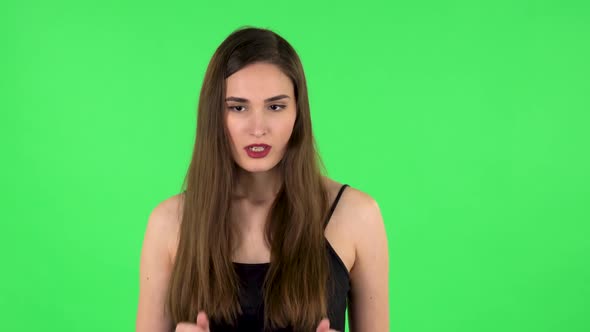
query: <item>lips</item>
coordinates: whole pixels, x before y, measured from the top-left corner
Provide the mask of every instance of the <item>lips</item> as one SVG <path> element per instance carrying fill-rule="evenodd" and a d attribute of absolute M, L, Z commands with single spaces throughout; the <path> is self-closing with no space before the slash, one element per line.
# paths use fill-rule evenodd
<path fill-rule="evenodd" d="M 253 147 L 261 147 L 265 148 L 265 149 L 270 147 L 270 146 L 266 144 L 261 143 L 259 144 L 252 144 L 245 147 L 247 149 L 249 149 Z"/>
<path fill-rule="evenodd" d="M 269 145 L 261 143 L 256 143 L 258 144 L 253 144 L 249 145 L 243 149 L 245 150 L 247 155 L 252 158 L 263 158 L 269 154 L 271 147 Z"/>

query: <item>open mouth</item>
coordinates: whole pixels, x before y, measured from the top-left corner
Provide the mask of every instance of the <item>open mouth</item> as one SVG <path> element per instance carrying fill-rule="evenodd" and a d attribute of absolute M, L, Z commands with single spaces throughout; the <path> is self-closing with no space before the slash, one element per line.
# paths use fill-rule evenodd
<path fill-rule="evenodd" d="M 271 149 L 271 146 L 264 144 L 254 144 L 246 147 L 245 148 L 246 152 L 250 157 L 255 158 L 261 158 L 267 156 Z"/>

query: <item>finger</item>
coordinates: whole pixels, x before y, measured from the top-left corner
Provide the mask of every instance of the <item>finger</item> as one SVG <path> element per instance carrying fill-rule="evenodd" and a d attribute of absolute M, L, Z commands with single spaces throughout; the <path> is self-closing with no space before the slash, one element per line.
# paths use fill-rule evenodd
<path fill-rule="evenodd" d="M 205 331 L 209 331 L 209 321 L 207 316 L 205 312 L 204 311 L 200 311 L 197 317 L 197 321 L 196 322 L 198 327 L 199 327 Z"/>
<path fill-rule="evenodd" d="M 330 332 L 329 326 L 330 328 L 329 319 L 325 318 L 321 320 L 317 327 L 316 332 Z"/>
<path fill-rule="evenodd" d="M 205 332 L 204 330 L 193 323 L 183 322 L 179 323 L 178 323 L 176 327 L 175 332 Z"/>

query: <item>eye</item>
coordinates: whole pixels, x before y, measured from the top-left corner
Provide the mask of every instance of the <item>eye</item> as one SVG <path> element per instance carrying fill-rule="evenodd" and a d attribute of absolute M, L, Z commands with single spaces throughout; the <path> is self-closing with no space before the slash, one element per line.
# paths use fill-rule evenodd
<path fill-rule="evenodd" d="M 273 109 L 273 111 L 279 111 L 285 108 L 287 106 L 283 105 L 271 105 L 271 107 L 275 106 L 280 108 L 278 109 Z"/>
<path fill-rule="evenodd" d="M 237 110 L 236 108 L 241 108 L 239 107 L 243 108 L 245 106 L 229 106 L 228 109 L 239 112 L 241 112 L 241 110 Z"/>
<path fill-rule="evenodd" d="M 277 112 L 282 110 L 287 107 L 284 105 L 272 104 L 274 105 L 270 105 L 271 110 L 275 112 Z M 244 110 L 244 106 L 229 106 L 228 109 L 234 111 L 239 112 L 243 112 Z M 239 108 L 241 109 L 238 109 Z"/>

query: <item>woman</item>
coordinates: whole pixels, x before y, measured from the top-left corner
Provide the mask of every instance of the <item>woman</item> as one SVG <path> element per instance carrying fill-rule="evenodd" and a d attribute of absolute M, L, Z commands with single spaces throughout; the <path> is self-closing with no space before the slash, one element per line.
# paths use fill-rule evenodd
<path fill-rule="evenodd" d="M 234 31 L 217 49 L 207 69 L 199 98 L 196 139 L 192 159 L 183 186 L 183 193 L 164 200 L 150 214 L 143 243 L 140 266 L 140 290 L 136 326 L 137 332 L 192 331 L 344 331 L 346 306 L 349 310 L 349 327 L 352 332 L 388 331 L 388 257 L 385 231 L 378 204 L 367 194 L 323 176 L 326 170 L 317 153 L 312 129 L 306 82 L 300 59 L 289 43 L 276 33 L 266 29 L 246 27 Z"/>

